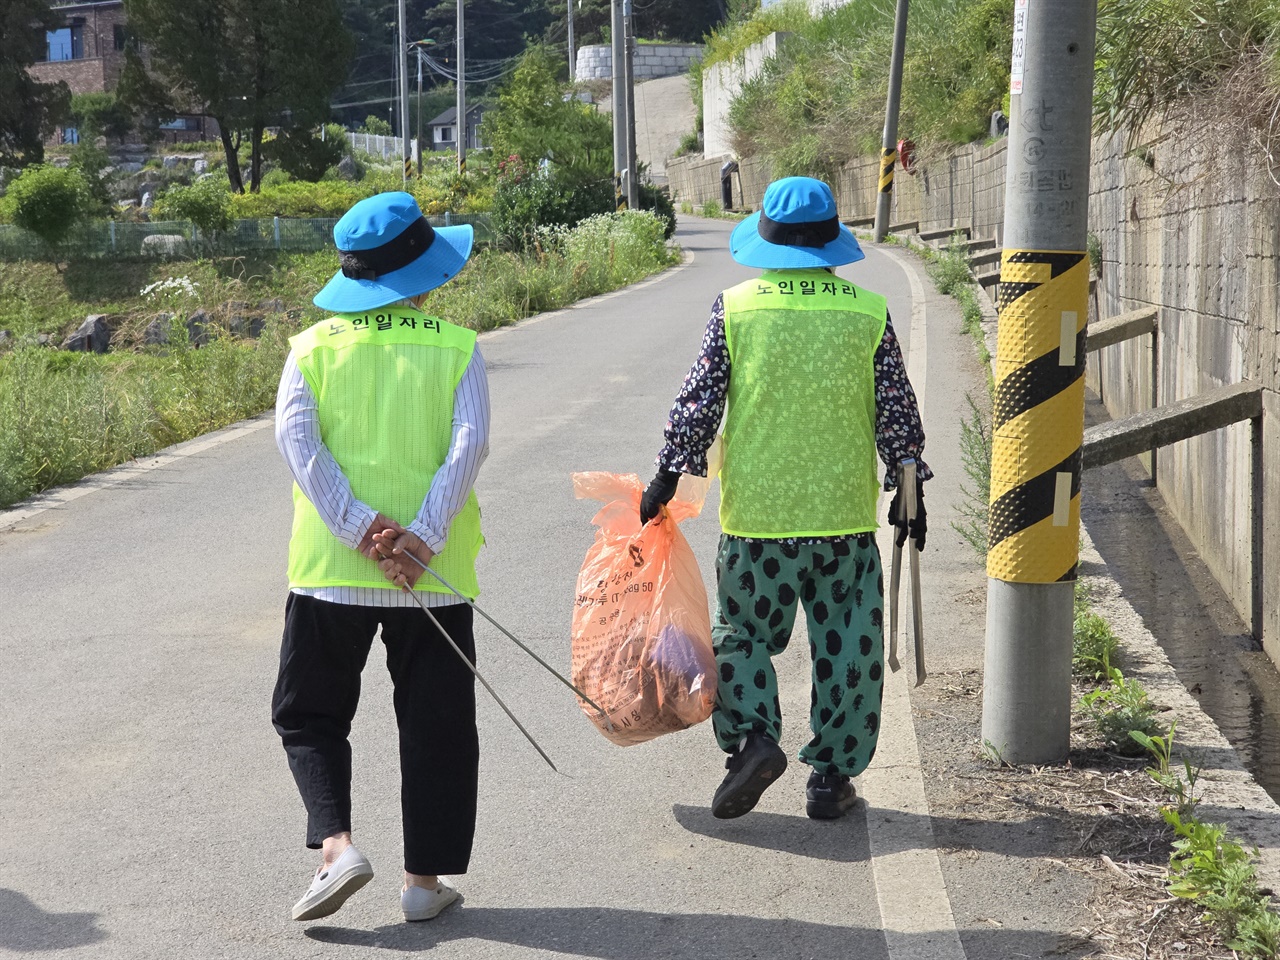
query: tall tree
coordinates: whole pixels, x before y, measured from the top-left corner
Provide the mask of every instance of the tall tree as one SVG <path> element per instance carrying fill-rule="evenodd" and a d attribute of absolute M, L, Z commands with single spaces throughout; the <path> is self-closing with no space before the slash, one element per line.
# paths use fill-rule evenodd
<path fill-rule="evenodd" d="M 5 0 L 0 5 L 0 165 L 21 166 L 43 160 L 43 141 L 66 115 L 70 105 L 70 91 L 65 83 L 51 84 L 36 82 L 27 70 L 39 57 L 45 43 L 45 31 L 56 29 L 61 23 L 61 17 L 50 10 L 48 0 Z"/>
<path fill-rule="evenodd" d="M 309 126 L 328 118 L 330 96 L 345 77 L 354 44 L 343 23 L 338 0 L 124 0 L 130 23 L 147 50 L 150 71 L 192 109 L 201 109 L 219 123 L 232 190 L 245 191 L 237 150 L 244 137 L 250 144 L 250 191 L 257 192 L 261 181 L 262 139 L 267 126 Z M 141 58 L 132 58 L 129 68 L 135 71 L 141 66 Z"/>

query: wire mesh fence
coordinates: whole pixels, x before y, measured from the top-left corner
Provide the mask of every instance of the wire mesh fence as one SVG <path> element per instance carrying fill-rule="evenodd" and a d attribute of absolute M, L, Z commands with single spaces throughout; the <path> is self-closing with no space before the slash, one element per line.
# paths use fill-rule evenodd
<path fill-rule="evenodd" d="M 188 259 L 209 256 L 229 256 L 270 252 L 312 252 L 334 247 L 333 230 L 337 218 L 294 219 L 278 218 L 236 220 L 230 229 L 209 234 L 184 221 L 138 222 L 94 221 L 78 225 L 67 238 L 53 249 L 35 235 L 14 225 L 0 225 L 0 260 L 54 260 L 122 258 Z M 435 227 L 469 223 L 475 228 L 476 243 L 488 243 L 494 235 L 487 215 L 446 214 L 426 218 Z"/>

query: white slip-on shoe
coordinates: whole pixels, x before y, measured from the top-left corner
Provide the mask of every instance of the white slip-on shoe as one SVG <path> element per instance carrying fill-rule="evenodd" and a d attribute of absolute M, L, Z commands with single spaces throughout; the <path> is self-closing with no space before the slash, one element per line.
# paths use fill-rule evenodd
<path fill-rule="evenodd" d="M 347 899 L 371 880 L 374 874 L 371 864 L 354 846 L 349 846 L 330 867 L 318 870 L 306 894 L 294 905 L 291 915 L 294 921 L 308 921 L 328 916 L 340 909 Z"/>
<path fill-rule="evenodd" d="M 406 921 L 419 921 L 433 919 L 449 906 L 460 899 L 459 891 L 440 878 L 437 889 L 431 890 L 413 885 L 402 890 L 401 899 L 402 910 Z"/>

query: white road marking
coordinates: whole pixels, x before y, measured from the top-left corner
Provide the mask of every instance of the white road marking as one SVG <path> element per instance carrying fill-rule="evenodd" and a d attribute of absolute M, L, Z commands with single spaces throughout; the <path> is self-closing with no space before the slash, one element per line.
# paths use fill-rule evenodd
<path fill-rule="evenodd" d="M 967 960 L 954 919 L 938 856 L 922 774 L 907 679 L 914 671 L 902 670 L 896 673 L 886 671 L 878 748 L 875 762 L 858 779 L 866 804 L 871 860 L 889 960 Z M 908 374 L 920 405 L 924 407 L 926 384 L 927 334 L 925 289 L 913 261 L 891 250 L 883 250 L 902 267 L 910 283 L 912 298 L 909 349 L 906 357 Z"/>

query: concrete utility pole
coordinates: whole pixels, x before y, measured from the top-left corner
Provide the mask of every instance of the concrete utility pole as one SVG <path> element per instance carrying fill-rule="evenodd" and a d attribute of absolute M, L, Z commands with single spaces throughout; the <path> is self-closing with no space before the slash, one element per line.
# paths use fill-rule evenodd
<path fill-rule="evenodd" d="M 1086 250 L 1091 113 L 1097 0 L 1015 0 L 1014 48 L 1011 75 L 1012 111 L 1006 185 L 1004 247 L 998 296 L 999 320 L 989 523 L 987 626 L 982 736 L 1010 763 L 1046 763 L 1061 760 L 1069 750 L 1074 585 L 1077 576 L 1085 350 L 1089 266 Z"/>
<path fill-rule="evenodd" d="M 466 144 L 467 130 L 465 76 L 465 35 L 464 4 L 463 0 L 457 0 L 457 22 L 456 31 L 457 53 L 457 119 L 456 140 L 458 151 L 458 173 L 466 173 Z"/>
<path fill-rule="evenodd" d="M 625 80 L 625 30 L 622 0 L 611 0 L 612 105 L 613 125 L 613 149 L 616 210 L 625 209 L 627 202 L 623 187 L 623 171 L 627 168 L 626 107 Z"/>
<path fill-rule="evenodd" d="M 574 31 L 574 0 L 567 0 L 567 38 L 569 69 L 569 77 L 571 82 L 576 82 L 576 61 Z"/>
<path fill-rule="evenodd" d="M 624 0 L 625 60 L 627 170 L 626 193 L 628 206 L 632 209 L 639 209 L 639 183 L 637 159 L 634 60 L 636 42 L 634 34 L 633 9 L 632 0 Z"/>
<path fill-rule="evenodd" d="M 885 123 L 883 130 L 881 168 L 879 182 L 879 191 L 874 228 L 874 242 L 883 242 L 889 227 L 892 196 L 894 165 L 897 157 L 898 124 L 909 0 L 897 0 Z"/>
<path fill-rule="evenodd" d="M 422 119 L 423 73 L 422 55 L 420 46 L 421 41 L 417 41 L 414 46 L 417 63 L 417 98 L 416 111 L 417 115 L 416 132 L 417 174 L 420 179 L 423 171 Z"/>
<path fill-rule="evenodd" d="M 400 132 L 402 141 L 403 165 L 402 183 L 407 184 L 412 174 L 412 155 L 411 151 L 408 97 L 408 66 L 407 62 L 408 50 L 406 26 L 406 0 L 398 0 L 398 47 L 397 62 L 399 82 L 400 114 Z"/>

